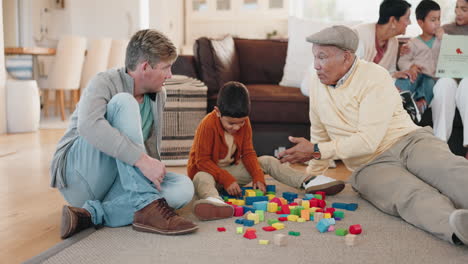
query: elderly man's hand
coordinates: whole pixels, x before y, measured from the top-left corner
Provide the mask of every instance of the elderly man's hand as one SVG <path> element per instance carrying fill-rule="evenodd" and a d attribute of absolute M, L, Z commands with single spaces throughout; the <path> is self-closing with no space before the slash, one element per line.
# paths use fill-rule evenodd
<path fill-rule="evenodd" d="M 284 151 L 278 154 L 281 163 L 289 162 L 292 163 L 302 163 L 311 160 L 313 157 L 314 148 L 314 144 L 304 138 L 289 137 L 289 140 L 293 143 L 297 145 Z"/>

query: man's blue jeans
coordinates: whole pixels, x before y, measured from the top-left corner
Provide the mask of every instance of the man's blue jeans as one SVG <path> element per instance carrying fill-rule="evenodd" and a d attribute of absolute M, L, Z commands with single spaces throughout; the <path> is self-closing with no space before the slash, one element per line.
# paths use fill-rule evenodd
<path fill-rule="evenodd" d="M 143 175 L 138 168 L 109 156 L 92 146 L 84 138 L 79 137 L 73 144 L 67 155 L 66 178 L 67 187 L 60 190 L 64 197 L 72 206 L 84 208 L 90 212 L 92 217 L 92 222 L 96 225 L 102 224 L 113 227 L 128 225 L 133 222 L 134 213 L 159 198 L 165 198 L 170 206 L 176 209 L 181 208 L 191 201 L 194 193 L 193 182 L 186 176 L 173 173 L 167 173 L 161 185 L 162 191 L 158 191 L 152 182 Z M 112 126 L 141 146 L 142 150 L 145 151 L 142 133 L 139 105 L 131 94 L 121 93 L 112 98 L 107 107 L 106 118 Z"/>

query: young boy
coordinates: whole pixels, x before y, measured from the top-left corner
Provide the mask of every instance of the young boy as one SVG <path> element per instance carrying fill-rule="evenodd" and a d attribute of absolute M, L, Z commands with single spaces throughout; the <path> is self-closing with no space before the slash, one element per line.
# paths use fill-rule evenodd
<path fill-rule="evenodd" d="M 416 102 L 416 106 L 413 105 L 414 110 L 419 117 L 415 118 L 414 114 L 410 114 L 415 122 L 420 122 L 420 117 L 431 102 L 433 97 L 433 87 L 435 83 L 434 79 L 438 57 L 440 49 L 440 40 L 442 37 L 443 31 L 440 26 L 440 5 L 431 0 L 422 0 L 416 8 L 416 16 L 418 24 L 422 30 L 422 34 L 417 37 L 410 39 L 408 43 L 409 53 L 402 55 L 399 60 L 398 65 L 401 71 L 405 71 L 409 77 L 405 79 L 397 79 L 395 84 L 401 91 L 401 95 L 407 110 L 410 106 L 413 98 Z"/>
<path fill-rule="evenodd" d="M 266 192 L 264 173 L 268 174 L 280 182 L 296 188 L 303 188 L 307 193 L 322 191 L 329 195 L 338 194 L 344 187 L 344 183 L 325 176 L 312 177 L 293 169 L 271 156 L 264 156 L 257 158 L 252 142 L 252 130 L 249 119 L 250 105 L 249 92 L 243 84 L 236 82 L 228 82 L 220 89 L 217 100 L 217 105 L 214 110 L 205 117 L 198 126 L 190 154 L 188 166 L 188 175 L 193 181 L 196 194 L 200 200 L 196 201 L 194 205 L 194 214 L 201 220 L 211 220 L 232 217 L 234 209 L 223 201 L 218 192 L 218 188 L 224 188 L 231 196 L 240 196 L 242 192 L 240 186 L 253 182 L 253 188 Z"/>

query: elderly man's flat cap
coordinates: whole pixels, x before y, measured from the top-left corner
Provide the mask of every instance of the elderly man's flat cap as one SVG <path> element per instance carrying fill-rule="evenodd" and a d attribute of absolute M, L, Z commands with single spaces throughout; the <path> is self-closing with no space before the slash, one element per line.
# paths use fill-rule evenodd
<path fill-rule="evenodd" d="M 307 41 L 315 44 L 322 45 L 328 45 L 335 46 L 341 49 L 348 50 L 355 52 L 358 47 L 359 39 L 357 33 L 353 30 L 348 27 L 341 25 L 336 25 L 331 27 L 326 28 L 306 38 Z"/>

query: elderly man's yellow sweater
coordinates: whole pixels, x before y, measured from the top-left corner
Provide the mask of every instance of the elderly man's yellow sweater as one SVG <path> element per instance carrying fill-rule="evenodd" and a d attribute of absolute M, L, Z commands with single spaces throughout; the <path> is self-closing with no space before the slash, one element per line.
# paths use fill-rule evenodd
<path fill-rule="evenodd" d="M 353 170 L 370 161 L 388 149 L 404 136 L 418 128 L 412 121 L 402 106 L 402 101 L 392 79 L 387 70 L 380 66 L 363 60 L 358 60 L 356 66 L 347 80 L 341 85 L 337 87 L 328 86 L 321 83 L 317 76 L 313 76 L 310 89 L 310 103 L 311 143 L 318 143 L 322 156 L 322 160 L 314 160 L 309 163 L 308 172 L 312 175 L 318 175 L 324 172 L 328 166 L 328 159 L 341 159 L 349 169 Z"/>

